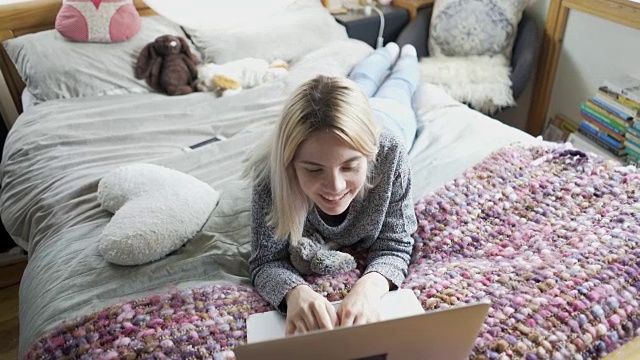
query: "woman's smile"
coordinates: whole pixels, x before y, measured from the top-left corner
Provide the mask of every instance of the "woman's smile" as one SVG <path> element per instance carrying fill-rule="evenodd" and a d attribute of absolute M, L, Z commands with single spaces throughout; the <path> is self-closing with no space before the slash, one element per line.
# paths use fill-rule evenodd
<path fill-rule="evenodd" d="M 347 209 L 354 198 L 361 190 L 366 180 L 367 166 L 367 161 L 364 155 L 351 147 L 336 135 L 330 132 L 318 132 L 313 134 L 299 146 L 294 162 L 295 169 L 300 187 L 307 197 L 327 215 L 340 215 Z"/>

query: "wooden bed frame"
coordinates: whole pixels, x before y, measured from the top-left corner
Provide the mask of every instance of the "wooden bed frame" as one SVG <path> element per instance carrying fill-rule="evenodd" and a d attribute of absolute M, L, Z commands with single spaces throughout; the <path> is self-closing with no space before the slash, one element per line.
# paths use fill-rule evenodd
<path fill-rule="evenodd" d="M 12 38 L 31 33 L 54 28 L 56 15 L 62 4 L 62 0 L 35 0 L 0 6 L 0 42 Z M 25 86 L 15 67 L 2 46 L 0 46 L 0 68 L 13 102 L 12 104 L 2 104 L 3 106 L 14 105 L 18 114 L 22 112 L 21 94 Z M 605 360 L 627 360 L 640 359 L 640 336 L 607 356 Z M 141 0 L 134 0 L 135 5 L 142 17 L 157 14 Z M 6 124 L 9 129 L 15 119 L 5 119 Z"/>

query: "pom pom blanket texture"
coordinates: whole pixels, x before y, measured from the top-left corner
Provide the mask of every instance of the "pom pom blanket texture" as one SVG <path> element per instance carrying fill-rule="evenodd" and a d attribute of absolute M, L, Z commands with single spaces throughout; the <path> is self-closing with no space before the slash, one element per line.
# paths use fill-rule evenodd
<path fill-rule="evenodd" d="M 149 164 L 133 164 L 117 168 L 102 178 L 98 186 L 98 200 L 104 209 L 115 214 L 102 233 L 99 240 L 99 251 L 107 261 L 121 265 L 138 265 L 157 260 L 180 247 L 200 230 L 217 204 L 220 194 L 205 183 L 187 174 L 171 169 Z"/>
<path fill-rule="evenodd" d="M 563 145 L 517 146 L 497 151 L 459 177 L 419 201 L 415 207 L 419 225 L 408 275 L 402 287 L 412 289 L 426 310 L 443 308 L 488 299 L 492 304 L 470 359 L 522 358 L 534 359 L 601 358 L 640 333 L 640 171 L 634 167 L 621 167 Z M 132 356 L 145 357 L 160 352 L 171 358 L 201 356 L 216 359 L 233 359 L 233 347 L 246 342 L 246 320 L 249 314 L 270 310 L 270 306 L 250 286 L 220 282 L 207 287 L 172 291 L 112 306 L 62 324 L 33 344 L 25 359 L 89 356 L 111 358 Z M 342 299 L 365 269 L 366 251 L 352 250 L 358 264 L 356 269 L 337 275 L 305 277 L 312 287 L 331 301 Z"/>

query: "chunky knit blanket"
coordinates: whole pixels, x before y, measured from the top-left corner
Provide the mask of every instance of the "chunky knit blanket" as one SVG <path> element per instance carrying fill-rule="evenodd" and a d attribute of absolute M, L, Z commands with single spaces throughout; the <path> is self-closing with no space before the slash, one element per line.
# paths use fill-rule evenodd
<path fill-rule="evenodd" d="M 403 287 L 413 289 L 426 310 L 443 308 L 488 298 L 493 304 L 475 344 L 471 359 L 525 358 L 529 359 L 600 358 L 640 334 L 640 171 L 633 167 L 622 167 L 565 146 L 547 145 L 532 147 L 510 147 L 494 153 L 461 176 L 417 203 L 416 212 L 419 222 L 412 264 Z M 123 359 L 151 358 L 234 359 L 233 348 L 246 341 L 246 320 L 249 314 L 270 310 L 269 306 L 251 287 L 217 283 L 209 287 L 174 291 L 116 305 L 61 325 L 34 344 L 26 355 L 28 359 L 78 358 Z M 307 279 L 316 290 L 331 300 L 342 299 L 363 270 L 364 250 L 353 250 L 360 263 L 356 270 L 335 276 L 312 276 Z"/>

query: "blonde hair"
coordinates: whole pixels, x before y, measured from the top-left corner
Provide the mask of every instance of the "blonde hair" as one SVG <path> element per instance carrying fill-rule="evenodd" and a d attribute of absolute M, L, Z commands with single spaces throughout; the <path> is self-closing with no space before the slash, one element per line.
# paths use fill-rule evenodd
<path fill-rule="evenodd" d="M 251 177 L 254 185 L 271 184 L 272 206 L 267 218 L 268 224 L 275 229 L 275 237 L 280 240 L 288 240 L 295 244 L 302 236 L 305 220 L 312 203 L 301 189 L 293 165 L 293 161 L 298 148 L 314 131 L 323 130 L 332 132 L 367 158 L 369 176 L 378 150 L 380 129 L 372 114 L 367 97 L 353 81 L 342 77 L 331 77 L 320 75 L 304 83 L 296 89 L 285 105 L 280 121 L 271 137 L 255 151 L 244 174 Z M 368 175 L 368 180 L 360 195 L 370 186 L 371 180 Z"/>

